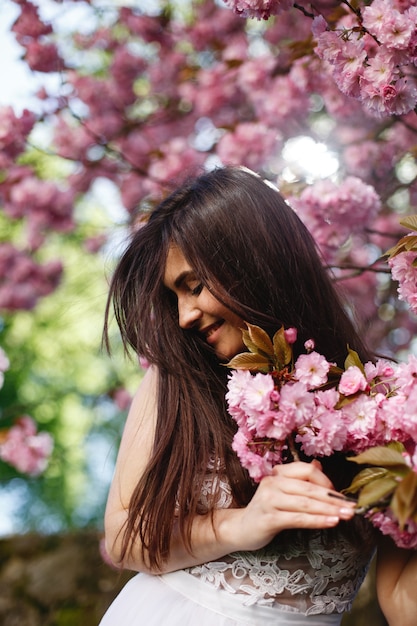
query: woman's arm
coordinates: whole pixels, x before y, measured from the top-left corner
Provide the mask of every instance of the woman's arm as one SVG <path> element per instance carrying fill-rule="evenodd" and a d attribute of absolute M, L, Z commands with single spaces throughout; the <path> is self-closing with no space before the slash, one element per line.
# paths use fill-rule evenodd
<path fill-rule="evenodd" d="M 322 472 L 319 462 L 303 463 L 298 462 L 274 467 L 272 475 L 263 479 L 249 504 L 245 508 L 222 509 L 216 510 L 213 515 L 197 515 L 193 520 L 191 532 L 192 555 L 185 547 L 178 531 L 174 526 L 169 558 L 164 563 L 161 571 L 167 572 L 217 559 L 231 552 L 242 550 L 255 550 L 268 544 L 278 532 L 288 528 L 326 528 L 335 526 L 341 519 L 350 519 L 353 514 L 353 505 L 328 494 L 334 492 L 331 482 Z M 147 373 L 133 401 L 123 435 L 108 500 L 105 517 L 106 548 L 111 559 L 119 566 L 124 524 L 126 522 L 130 497 L 146 467 L 152 449 L 156 420 L 157 373 L 151 368 Z M 129 554 L 122 566 L 131 570 L 161 573 L 150 570 L 143 558 L 139 539 L 136 539 Z"/>
<path fill-rule="evenodd" d="M 390 626 L 416 626 L 417 622 L 417 552 L 398 548 L 390 538 L 384 536 L 378 545 L 376 579 L 377 594 L 380 606 Z"/>

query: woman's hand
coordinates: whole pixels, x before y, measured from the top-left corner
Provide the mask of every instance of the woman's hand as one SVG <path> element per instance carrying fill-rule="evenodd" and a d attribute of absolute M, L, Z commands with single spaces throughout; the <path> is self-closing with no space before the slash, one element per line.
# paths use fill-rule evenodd
<path fill-rule="evenodd" d="M 237 542 L 241 543 L 240 549 L 253 550 L 263 547 L 272 540 L 274 536 L 283 530 L 293 528 L 318 529 L 336 526 L 340 520 L 348 520 L 353 517 L 355 505 L 334 490 L 332 483 L 322 471 L 318 460 L 310 463 L 298 462 L 275 466 L 271 475 L 262 479 L 250 503 L 243 509 L 239 510 L 240 524 L 235 530 Z"/>

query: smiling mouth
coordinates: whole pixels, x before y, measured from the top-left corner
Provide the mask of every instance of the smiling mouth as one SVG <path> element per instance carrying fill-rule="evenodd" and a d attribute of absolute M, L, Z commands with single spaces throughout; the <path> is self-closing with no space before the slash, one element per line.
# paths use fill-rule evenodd
<path fill-rule="evenodd" d="M 204 329 L 202 329 L 201 333 L 205 336 L 206 340 L 210 340 L 208 339 L 223 325 L 224 321 L 225 320 L 221 320 L 209 326 Z"/>

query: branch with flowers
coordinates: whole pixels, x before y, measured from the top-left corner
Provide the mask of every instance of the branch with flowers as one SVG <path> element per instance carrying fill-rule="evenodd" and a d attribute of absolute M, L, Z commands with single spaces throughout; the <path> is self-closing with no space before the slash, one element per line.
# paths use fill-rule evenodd
<path fill-rule="evenodd" d="M 299 459 L 298 449 L 309 458 L 328 456 L 336 452 L 344 452 L 349 460 L 365 466 L 356 476 L 345 492 L 357 496 L 357 511 L 366 515 L 382 533 L 389 534 L 400 547 L 417 548 L 417 415 L 415 410 L 417 398 L 417 358 L 411 354 L 406 363 L 394 364 L 384 359 L 362 364 L 357 353 L 349 348 L 343 370 L 315 351 L 313 339 L 305 343 L 306 352 L 294 360 L 292 346 L 297 336 L 296 328 L 279 329 L 271 340 L 268 334 L 258 326 L 248 324 L 242 333 L 248 351 L 237 355 L 226 365 L 231 368 L 226 397 L 230 414 L 239 425 L 233 441 L 233 448 L 252 478 L 257 482 L 270 473 L 274 465 Z"/>
<path fill-rule="evenodd" d="M 398 298 L 408 304 L 413 313 L 417 313 L 417 234 L 409 233 L 403 237 L 391 248 L 387 251 L 388 261 L 393 279 L 399 281 L 398 294 Z M 400 220 L 400 224 L 414 233 L 417 233 L 417 215 L 412 215 Z"/>

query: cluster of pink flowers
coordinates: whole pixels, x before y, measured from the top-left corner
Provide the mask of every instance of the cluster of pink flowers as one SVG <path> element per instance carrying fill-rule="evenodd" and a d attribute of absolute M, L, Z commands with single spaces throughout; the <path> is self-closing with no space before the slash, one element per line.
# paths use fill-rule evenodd
<path fill-rule="evenodd" d="M 47 40 L 46 36 L 52 33 L 52 26 L 43 22 L 39 17 L 38 8 L 30 2 L 22 2 L 23 8 L 22 12 L 12 26 L 12 30 L 15 34 L 17 41 L 26 47 L 25 59 L 32 70 L 43 72 L 51 72 L 61 70 L 64 66 L 59 54 L 56 44 Z"/>
<path fill-rule="evenodd" d="M 417 100 L 417 84 L 414 73 L 417 62 L 417 6 L 411 6 L 402 12 L 393 6 L 391 0 L 374 0 L 371 5 L 361 8 L 362 21 L 359 29 L 356 15 L 345 18 L 331 30 L 323 16 L 316 17 L 313 23 L 313 32 L 317 42 L 316 53 L 326 64 L 330 73 L 341 92 L 362 102 L 366 111 L 377 117 L 388 114 L 402 115 L 414 110 Z"/>
<path fill-rule="evenodd" d="M 53 447 L 53 440 L 50 434 L 45 432 L 37 432 L 37 427 L 33 419 L 28 416 L 23 416 L 17 420 L 15 424 L 3 434 L 0 439 L 0 459 L 16 468 L 20 472 L 34 476 L 38 475 L 46 469 Z"/>
<path fill-rule="evenodd" d="M 22 309 L 30 310 L 36 306 L 38 299 L 52 292 L 60 282 L 62 271 L 62 262 L 50 260 L 43 264 L 38 263 L 27 253 L 18 249 L 10 243 L 2 243 L 0 247 L 0 310 L 6 310 L 10 311 Z"/>
<path fill-rule="evenodd" d="M 225 0 L 227 6 L 233 9 L 234 12 L 244 17 L 263 19 L 267 19 L 272 15 L 276 15 L 291 8 L 293 5 L 293 0 Z"/>
<path fill-rule="evenodd" d="M 417 257 L 417 251 L 409 251 L 407 252 L 403 252 L 389 259 L 388 261 L 393 279 L 399 282 L 398 291 L 398 295 L 399 299 L 407 303 L 413 312 L 417 314 L 417 271 L 414 264 Z"/>
<path fill-rule="evenodd" d="M 273 465 L 294 460 L 294 449 L 298 446 L 307 457 L 329 456 L 335 452 L 357 454 L 377 446 L 384 446 L 394 441 L 404 444 L 404 455 L 409 466 L 417 473 L 417 417 L 415 409 L 417 400 L 417 358 L 411 354 L 406 363 L 394 364 L 383 359 L 361 365 L 350 365 L 340 373 L 337 385 L 328 384 L 329 373 L 334 373 L 334 364 L 328 362 L 325 357 L 314 350 L 314 345 L 311 341 L 306 344 L 307 353 L 299 356 L 295 363 L 274 371 L 253 374 L 249 369 L 235 369 L 230 375 L 226 397 L 230 414 L 239 425 L 232 446 L 243 465 L 256 482 L 272 472 Z M 397 524 L 397 531 L 408 546 L 412 540 L 417 547 L 417 534 L 411 528 L 399 530 Z M 284 332 L 288 344 L 293 343 L 295 335 L 294 328 Z M 380 514 L 377 520 L 381 526 L 383 518 Z"/>
<path fill-rule="evenodd" d="M 53 440 L 50 434 L 45 432 L 37 432 L 37 427 L 33 419 L 28 416 L 23 416 L 18 419 L 12 427 L 0 430 L 0 459 L 16 468 L 20 472 L 34 476 L 38 475 L 46 469 L 53 447 Z M 4 372 L 9 369 L 10 363 L 5 351 L 0 346 L 0 390 L 4 383 Z"/>
<path fill-rule="evenodd" d="M 415 67 L 417 63 L 417 8 L 414 2 L 394 2 L 390 0 L 374 0 L 369 4 L 361 3 L 355 12 L 347 13 L 335 23 L 326 19 L 322 13 L 313 19 L 313 34 L 317 44 L 315 51 L 340 91 L 347 96 L 359 100 L 369 114 L 378 117 L 386 115 L 401 115 L 406 114 L 415 108 L 417 100 L 417 84 L 415 76 Z M 293 7 L 295 3 L 284 0 L 225 0 L 226 4 L 237 14 L 247 18 L 267 19 L 272 15 L 277 15 Z M 315 9 L 326 13 L 327 5 L 319 2 L 315 4 Z"/>
<path fill-rule="evenodd" d="M 309 229 L 324 254 L 344 244 L 349 237 L 370 225 L 376 217 L 381 207 L 381 201 L 374 188 L 356 177 L 347 176 L 339 185 L 328 179 L 319 180 L 304 189 L 300 195 L 289 198 L 290 204 L 299 215 Z"/>

